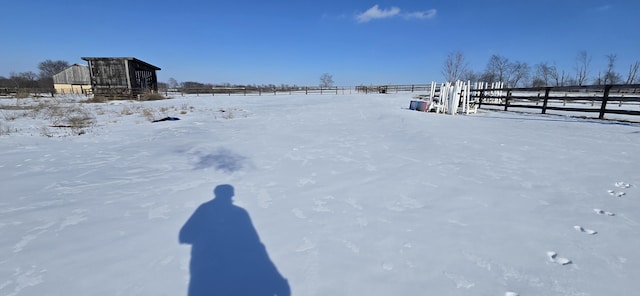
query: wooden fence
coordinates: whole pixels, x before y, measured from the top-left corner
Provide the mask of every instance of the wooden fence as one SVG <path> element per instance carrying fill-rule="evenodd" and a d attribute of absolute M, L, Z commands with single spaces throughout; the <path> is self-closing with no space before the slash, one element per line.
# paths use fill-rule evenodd
<path fill-rule="evenodd" d="M 332 95 L 359 93 L 371 94 L 378 93 L 420 92 L 429 91 L 431 84 L 407 84 L 405 85 L 370 85 L 366 86 L 362 85 L 353 87 L 349 86 L 319 87 L 311 87 L 307 86 L 301 87 L 273 88 L 271 87 L 224 87 L 202 88 L 186 88 L 160 91 L 167 95 L 170 93 L 177 93 L 181 95 L 187 94 L 206 95 L 245 95 L 266 95 L 289 94 L 318 94 L 322 95 L 327 94 Z"/>
<path fill-rule="evenodd" d="M 540 114 L 546 114 L 550 111 L 573 112 L 592 114 L 597 113 L 599 119 L 604 119 L 606 114 L 612 114 L 640 116 L 640 84 L 621 85 L 612 85 L 570 86 L 551 87 L 517 88 L 485 89 L 472 89 L 471 98 L 481 108 L 497 108 L 505 111 L 528 110 L 540 110 Z"/>
<path fill-rule="evenodd" d="M 261 87 L 215 87 L 211 88 L 188 88 L 170 89 L 159 91 L 167 95 L 171 94 L 176 95 L 195 94 L 196 96 L 203 95 L 225 95 L 229 96 L 234 95 L 241 95 L 243 96 L 254 95 L 263 96 L 261 95 L 303 94 L 307 95 L 312 94 L 331 94 L 335 95 L 342 94 L 352 94 L 353 88 L 349 87 L 293 87 L 283 88 Z"/>
<path fill-rule="evenodd" d="M 471 88 L 470 99 L 471 104 L 475 104 L 481 109 L 494 109 L 508 111 L 515 111 L 530 112 L 534 110 L 544 114 L 555 112 L 565 112 L 591 114 L 600 119 L 605 119 L 606 115 L 640 116 L 640 84 L 620 85 L 622 84 L 610 85 L 571 86 L 519 88 L 481 88 L 476 86 Z M 431 93 L 437 97 L 443 84 L 376 85 L 348 87 L 300 87 L 278 88 L 240 87 L 163 90 L 159 92 L 168 95 L 183 95 L 187 94 L 204 95 L 239 95 L 243 96 L 256 95 L 284 95 L 288 94 L 321 95 L 344 95 L 356 93 L 373 94 L 398 93 L 404 92 L 417 93 Z M 29 94 L 40 96 L 53 96 L 54 92 L 50 89 L 32 89 L 0 88 L 0 96 L 15 96 Z"/>
<path fill-rule="evenodd" d="M 24 97 L 35 96 L 39 97 L 46 96 L 54 96 L 56 92 L 51 88 L 14 88 L 0 87 L 0 96 L 17 97 L 21 98 Z"/>

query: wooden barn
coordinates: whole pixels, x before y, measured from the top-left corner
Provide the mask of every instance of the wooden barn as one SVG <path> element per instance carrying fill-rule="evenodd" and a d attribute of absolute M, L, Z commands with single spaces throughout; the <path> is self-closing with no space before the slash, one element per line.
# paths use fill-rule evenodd
<path fill-rule="evenodd" d="M 58 94 L 84 94 L 91 93 L 92 89 L 90 79 L 89 68 L 86 66 L 75 64 L 60 72 L 52 76 L 53 77 L 54 88 Z"/>
<path fill-rule="evenodd" d="M 158 85 L 156 71 L 161 70 L 160 68 L 132 57 L 82 57 L 82 59 L 88 62 L 89 71 L 91 83 L 94 95 L 107 95 L 130 96 L 157 92 Z"/>

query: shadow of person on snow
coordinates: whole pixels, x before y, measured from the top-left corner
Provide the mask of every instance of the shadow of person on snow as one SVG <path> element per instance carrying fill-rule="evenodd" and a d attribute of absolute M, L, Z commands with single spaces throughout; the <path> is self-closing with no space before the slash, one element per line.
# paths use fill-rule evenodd
<path fill-rule="evenodd" d="M 279 272 L 270 259 L 264 245 L 261 242 L 247 211 L 233 204 L 234 187 L 226 184 L 217 186 L 214 190 L 215 198 L 199 206 L 179 232 L 179 243 L 191 245 L 190 278 L 188 296 L 213 295 L 270 295 L 287 296 L 291 294 L 288 282 Z"/>

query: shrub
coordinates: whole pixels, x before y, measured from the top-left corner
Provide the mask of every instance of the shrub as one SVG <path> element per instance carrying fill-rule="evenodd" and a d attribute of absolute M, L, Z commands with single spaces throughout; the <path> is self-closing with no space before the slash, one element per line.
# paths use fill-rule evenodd
<path fill-rule="evenodd" d="M 11 127 L 8 125 L 2 122 L 0 122 L 0 136 L 5 135 L 9 135 L 12 131 Z"/>
<path fill-rule="evenodd" d="M 24 90 L 20 89 L 16 92 L 16 93 L 14 97 L 17 99 L 24 98 L 28 98 L 30 97 L 30 93 Z"/>

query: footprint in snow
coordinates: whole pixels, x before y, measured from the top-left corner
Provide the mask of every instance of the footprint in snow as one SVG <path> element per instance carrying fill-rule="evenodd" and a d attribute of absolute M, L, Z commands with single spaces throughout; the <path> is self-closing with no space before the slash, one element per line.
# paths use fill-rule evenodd
<path fill-rule="evenodd" d="M 619 188 L 630 188 L 631 186 L 632 185 L 621 181 L 620 182 L 616 182 L 614 185 Z"/>
<path fill-rule="evenodd" d="M 621 191 L 619 192 L 617 192 L 613 190 L 608 190 L 608 193 L 612 196 L 621 197 L 625 195 L 626 195 L 626 193 Z"/>
<path fill-rule="evenodd" d="M 577 226 L 577 225 L 573 227 L 578 231 L 586 233 L 592 235 L 597 234 L 597 231 L 595 231 L 590 229 L 586 229 L 581 226 Z"/>
<path fill-rule="evenodd" d="M 567 265 L 572 263 L 572 261 L 566 258 L 560 257 L 558 257 L 557 253 L 552 251 L 550 251 L 546 253 L 551 262 L 553 262 L 562 265 Z"/>
<path fill-rule="evenodd" d="M 594 211 L 595 213 L 600 215 L 615 216 L 615 213 L 610 212 L 599 209 L 594 209 Z"/>

